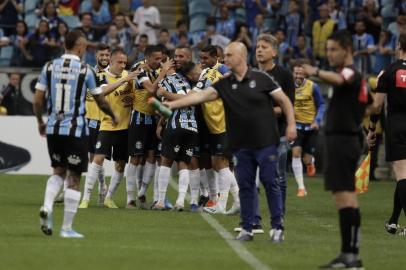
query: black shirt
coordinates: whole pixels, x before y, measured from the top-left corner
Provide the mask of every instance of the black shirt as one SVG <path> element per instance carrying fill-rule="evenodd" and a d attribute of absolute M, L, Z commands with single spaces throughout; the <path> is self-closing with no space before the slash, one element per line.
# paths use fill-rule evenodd
<path fill-rule="evenodd" d="M 284 68 L 277 64 L 275 64 L 275 66 L 270 70 L 265 71 L 273 78 L 275 82 L 277 82 L 284 92 L 289 98 L 292 103 L 292 107 L 293 106 L 295 98 L 295 88 L 294 79 L 292 73 Z M 281 136 L 284 136 L 287 125 L 286 119 L 283 113 L 277 117 L 277 120 L 279 132 Z M 275 104 L 276 107 L 279 104 Z"/>
<path fill-rule="evenodd" d="M 378 77 L 378 85 L 376 91 L 380 93 L 384 93 L 387 94 L 387 107 L 388 117 L 396 113 L 406 113 L 406 60 L 400 59 L 388 66 Z"/>
<path fill-rule="evenodd" d="M 0 105 L 5 107 L 7 110 L 7 115 L 16 115 L 17 113 L 17 89 L 13 86 L 10 84 L 9 84 L 0 92 L 0 96 L 4 97 L 3 98 L 2 103 L 1 101 Z"/>
<path fill-rule="evenodd" d="M 339 72 L 345 81 L 345 83 L 339 86 L 334 87 L 333 95 L 330 101 L 327 112 L 326 127 L 325 134 L 333 134 L 354 135 L 359 133 L 361 129 L 361 124 L 368 101 L 368 95 L 365 81 L 360 73 L 351 66 L 342 68 Z"/>
<path fill-rule="evenodd" d="M 281 89 L 267 73 L 254 69 L 248 69 L 247 73 L 241 81 L 238 81 L 233 74 L 222 78 L 214 84 L 212 86 L 218 93 L 224 104 L 228 145 L 231 150 L 235 150 L 245 148 L 259 148 L 271 145 L 275 145 L 279 143 L 279 136 L 276 123 L 276 119 L 273 109 L 273 100 L 270 94 Z"/>

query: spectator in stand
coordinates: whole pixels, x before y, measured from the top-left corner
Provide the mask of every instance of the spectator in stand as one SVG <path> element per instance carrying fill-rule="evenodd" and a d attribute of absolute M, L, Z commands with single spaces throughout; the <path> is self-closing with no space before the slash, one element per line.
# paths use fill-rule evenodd
<path fill-rule="evenodd" d="M 178 46 L 190 47 L 190 45 L 188 37 L 186 34 L 183 33 L 179 35 L 179 41 Z"/>
<path fill-rule="evenodd" d="M 218 33 L 230 39 L 234 37 L 236 31 L 235 20 L 231 18 L 229 18 L 229 14 L 227 6 L 224 5 L 220 7 L 220 17 L 216 24 L 216 29 Z"/>
<path fill-rule="evenodd" d="M 113 18 L 114 18 L 117 13 L 118 13 L 119 9 L 119 0 L 107 0 L 109 7 L 109 11 Z"/>
<path fill-rule="evenodd" d="M 327 5 L 324 4 L 319 6 L 318 10 L 319 10 L 320 19 L 315 21 L 313 24 L 312 35 L 313 55 L 318 62 L 318 66 L 321 67 L 326 68 L 328 65 L 326 57 L 326 45 L 328 37 L 337 29 L 337 25 L 334 20 L 330 19 L 329 11 L 330 11 Z"/>
<path fill-rule="evenodd" d="M 41 19 L 42 20 L 44 20 L 48 22 L 49 28 L 52 35 L 55 35 L 57 31 L 57 25 L 61 22 L 63 22 L 63 20 L 59 18 L 57 12 L 55 3 L 53 1 L 49 1 L 44 4 L 43 13 Z"/>
<path fill-rule="evenodd" d="M 185 34 L 188 36 L 189 44 L 189 45 L 193 45 L 193 39 L 191 35 L 188 31 L 188 25 L 186 20 L 185 19 L 181 19 L 176 22 L 176 31 L 171 35 L 170 39 L 170 43 L 174 45 L 175 47 L 179 45 L 179 38 L 180 34 Z"/>
<path fill-rule="evenodd" d="M 112 19 L 109 9 L 109 6 L 107 2 L 102 0 L 85 0 L 81 5 L 81 12 L 82 14 L 88 12 L 92 14 L 93 27 L 101 29 L 104 33 L 107 29 Z"/>
<path fill-rule="evenodd" d="M 24 44 L 27 42 L 28 38 L 28 28 L 26 24 L 23 20 L 19 20 L 16 24 L 16 33 L 10 36 L 9 39 L 9 44 L 14 47 L 13 48 L 13 53 L 11 59 L 10 65 L 13 66 L 22 66 L 26 61 L 24 55 L 28 55 L 28 53 L 25 48 Z M 25 50 L 25 52 L 22 51 Z"/>
<path fill-rule="evenodd" d="M 131 0 L 130 5 L 130 10 L 133 12 L 135 12 L 138 8 L 142 6 L 142 0 Z"/>
<path fill-rule="evenodd" d="M 138 30 L 139 34 L 145 34 L 148 36 L 149 44 L 153 45 L 157 44 L 158 38 L 157 40 L 157 35 L 156 30 L 161 27 L 160 12 L 156 7 L 151 5 L 151 0 L 143 0 L 143 6 L 138 8 L 135 13 L 133 20 L 134 24 L 138 26 Z"/>
<path fill-rule="evenodd" d="M 17 114 L 18 102 L 17 104 L 18 99 L 18 95 L 20 83 L 20 74 L 16 73 L 11 73 L 9 76 L 9 81 L 8 85 L 3 88 L 0 92 L 0 106 L 5 108 L 7 111 L 7 115 L 15 115 Z"/>
<path fill-rule="evenodd" d="M 300 9 L 299 4 L 297 0 L 292 0 L 289 4 L 289 12 L 287 16 L 282 18 L 282 19 L 278 24 L 284 31 L 286 35 L 286 41 L 291 47 L 295 45 L 296 43 L 297 36 L 303 32 L 304 30 L 304 20 L 303 16 L 299 11 Z"/>
<path fill-rule="evenodd" d="M 58 3 L 59 15 L 62 16 L 76 16 L 79 14 L 80 0 L 59 0 Z"/>
<path fill-rule="evenodd" d="M 115 25 L 117 26 L 118 36 L 120 40 L 124 47 L 123 48 L 127 54 L 131 54 L 131 49 L 133 42 L 138 30 L 136 26 L 132 23 L 130 18 L 122 13 L 118 13 L 115 17 L 114 20 Z"/>
<path fill-rule="evenodd" d="M 56 46 L 54 50 L 53 58 L 56 58 L 61 56 L 64 52 L 65 37 L 69 31 L 69 27 L 68 26 L 65 22 L 61 21 L 62 22 L 59 22 L 56 28 L 56 33 L 54 36 Z"/>
<path fill-rule="evenodd" d="M 277 29 L 274 34 L 275 37 L 278 41 L 279 46 L 277 63 L 281 66 L 285 68 L 287 68 L 287 63 L 289 63 L 291 57 L 291 53 L 292 49 L 289 45 L 285 40 L 285 34 L 283 30 L 281 29 Z"/>
<path fill-rule="evenodd" d="M 219 46 L 223 49 L 230 43 L 230 39 L 218 33 L 217 33 L 215 25 L 216 25 L 216 22 L 214 17 L 210 17 L 206 19 L 207 30 L 201 40 L 197 45 L 198 48 L 201 49 L 209 45 L 218 46 Z"/>
<path fill-rule="evenodd" d="M 230 18 L 234 20 L 238 20 L 237 11 L 238 9 L 242 9 L 244 6 L 243 0 L 210 0 L 210 1 L 213 6 L 213 11 L 211 15 L 217 18 L 221 17 L 220 16 L 220 10 L 222 6 L 224 6 L 228 8 Z"/>
<path fill-rule="evenodd" d="M 389 24 L 388 29 L 392 34 L 395 38 L 396 40 L 395 44 L 397 44 L 397 40 L 399 36 L 402 31 L 403 28 L 403 31 L 406 27 L 406 15 L 399 15 L 398 17 L 397 15 L 396 21 Z"/>
<path fill-rule="evenodd" d="M 267 11 L 267 0 L 244 0 L 244 5 L 246 13 L 246 24 L 247 22 L 249 28 L 255 26 L 255 21 L 254 21 L 257 14 L 261 13 L 265 14 Z"/>
<path fill-rule="evenodd" d="M 82 31 L 86 37 L 87 41 L 87 47 L 86 52 L 84 58 L 86 63 L 92 66 L 96 66 L 95 50 L 99 41 L 100 41 L 101 35 L 101 31 L 98 29 L 92 27 L 93 24 L 92 19 L 92 13 L 88 12 L 87 12 L 80 14 L 81 20 L 81 22 L 82 26 L 77 28 L 78 29 Z"/>
<path fill-rule="evenodd" d="M 0 0 L 0 24 L 3 28 L 4 34 L 6 36 L 10 36 L 15 33 L 14 32 L 15 26 L 19 18 L 19 14 L 23 14 L 24 10 L 23 9 L 23 5 L 21 0 Z"/>
<path fill-rule="evenodd" d="M 381 30 L 381 27 L 383 23 L 383 19 L 380 15 L 378 8 L 379 8 L 376 3 L 375 0 L 366 0 L 362 10 L 360 12 L 357 17 L 357 20 L 363 20 L 365 24 L 366 29 L 368 29 L 368 33 L 369 33 L 373 36 L 374 40 L 375 44 L 376 43 L 378 42 Z"/>
<path fill-rule="evenodd" d="M 358 20 L 355 24 L 355 34 L 353 35 L 354 61 L 354 65 L 356 69 L 364 75 L 369 74 L 371 66 L 370 65 L 371 61 L 370 56 L 376 49 L 374 39 L 372 35 L 366 32 L 365 22 L 362 20 Z"/>
<path fill-rule="evenodd" d="M 382 30 L 380 34 L 378 45 L 378 47 L 375 53 L 375 64 L 373 65 L 372 72 L 375 75 L 377 75 L 390 64 L 395 53 L 395 47 L 392 39 L 392 35 L 389 31 L 385 30 Z"/>
<path fill-rule="evenodd" d="M 132 49 L 132 53 L 129 55 L 128 60 L 128 64 L 130 67 L 134 64 L 141 60 L 145 59 L 144 53 L 146 48 L 149 44 L 148 36 L 145 34 L 141 34 L 138 41 L 138 45 L 137 43 Z"/>
<path fill-rule="evenodd" d="M 343 11 L 341 10 L 340 3 L 336 0 L 328 0 L 327 3 L 330 13 L 330 19 L 334 20 L 336 23 L 338 30 L 346 29 L 347 28 L 347 24 L 345 15 Z"/>
<path fill-rule="evenodd" d="M 248 25 L 244 23 L 242 23 L 238 25 L 235 35 L 233 39 L 234 42 L 239 42 L 243 43 L 246 47 L 248 52 L 248 60 L 247 58 L 248 63 L 251 63 L 251 58 L 252 60 L 253 56 L 252 54 L 255 49 L 253 46 L 254 43 L 253 42 L 251 35 L 249 31 Z"/>
<path fill-rule="evenodd" d="M 120 38 L 118 34 L 118 30 L 116 24 L 113 23 L 109 26 L 107 34 L 102 37 L 101 39 L 101 43 L 107 44 L 111 49 L 112 50 L 119 49 L 117 48 L 123 49 L 125 45 Z"/>
<path fill-rule="evenodd" d="M 36 67 L 42 67 L 46 62 L 50 60 L 52 56 L 49 52 L 56 47 L 55 41 L 50 32 L 48 22 L 45 20 L 40 20 L 37 28 L 34 33 L 31 33 L 28 38 L 24 43 L 25 49 L 21 50 L 24 52 L 28 52 L 28 55 L 25 55 L 28 60 L 27 66 Z"/>
<path fill-rule="evenodd" d="M 297 39 L 297 45 L 293 47 L 292 60 L 291 58 L 290 63 L 291 67 L 293 65 L 295 60 L 298 59 L 304 59 L 306 63 L 312 64 L 314 61 L 312 50 L 312 49 L 307 46 L 306 36 L 304 35 L 299 35 Z"/>
<path fill-rule="evenodd" d="M 158 43 L 164 45 L 167 49 L 172 50 L 176 49 L 175 48 L 175 46 L 171 43 L 170 42 L 170 38 L 168 29 L 164 28 L 162 30 L 161 28 L 159 35 L 159 39 Z M 187 45 L 189 45 L 188 40 L 187 34 L 186 36 L 186 41 Z"/>
<path fill-rule="evenodd" d="M 264 21 L 265 23 L 263 14 L 257 14 L 257 15 L 255 18 L 255 26 L 250 28 L 250 31 L 252 38 L 255 44 L 254 45 L 254 48 L 256 43 L 257 38 L 260 34 L 265 32 L 268 30 L 265 26 Z"/>
<path fill-rule="evenodd" d="M 2 28 L 0 28 L 0 47 L 7 46 L 8 46 L 10 42 L 9 38 L 4 35 L 4 30 L 3 32 Z"/>

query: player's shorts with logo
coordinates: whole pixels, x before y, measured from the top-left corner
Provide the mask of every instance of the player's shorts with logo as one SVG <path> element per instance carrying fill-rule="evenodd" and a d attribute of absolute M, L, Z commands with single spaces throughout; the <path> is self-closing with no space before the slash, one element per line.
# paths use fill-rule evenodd
<path fill-rule="evenodd" d="M 96 154 L 100 154 L 105 155 L 107 159 L 111 159 L 111 156 L 114 161 L 122 160 L 127 161 L 128 159 L 127 145 L 128 141 L 128 129 L 113 131 L 104 131 L 106 130 L 99 131 L 98 139 L 96 145 Z"/>
<path fill-rule="evenodd" d="M 224 133 L 216 134 L 209 134 L 210 147 L 211 155 L 214 156 L 219 155 L 229 157 L 231 157 L 231 153 L 226 149 L 227 139 L 227 135 L 224 131 Z"/>
<path fill-rule="evenodd" d="M 166 129 L 162 141 L 162 149 L 161 156 L 177 161 L 182 161 L 186 163 L 190 163 L 192 156 L 194 156 L 194 152 L 198 149 L 198 134 L 195 132 L 179 128 L 174 129 Z"/>
<path fill-rule="evenodd" d="M 95 154 L 95 147 L 96 145 L 99 132 L 100 125 L 100 121 L 91 119 L 86 119 L 89 130 L 89 153 Z"/>
<path fill-rule="evenodd" d="M 309 154 L 314 155 L 316 150 L 317 142 L 317 138 L 318 132 L 317 130 L 313 130 L 297 129 L 297 137 L 292 146 L 293 147 L 302 147 L 303 152 Z"/>
<path fill-rule="evenodd" d="M 397 113 L 395 114 L 388 115 L 386 124 L 385 135 L 385 145 L 386 161 L 394 161 L 406 159 L 406 124 L 405 126 L 406 118 L 406 113 Z"/>
<path fill-rule="evenodd" d="M 48 151 L 51 161 L 51 165 L 53 168 L 58 167 L 64 167 L 71 171 L 72 171 L 79 175 L 83 172 L 87 172 L 88 160 L 88 136 L 84 136 L 79 138 L 73 136 L 53 135 L 47 135 L 47 139 Z"/>
<path fill-rule="evenodd" d="M 325 178 L 325 186 L 326 190 L 331 190 L 332 192 L 345 191 L 355 191 L 355 174 L 360 156 L 361 156 L 363 139 L 362 135 L 354 135 L 333 134 L 329 135 L 326 135 L 326 147 L 325 155 L 326 159 Z"/>
<path fill-rule="evenodd" d="M 128 152 L 130 156 L 143 155 L 150 150 L 156 150 L 158 142 L 156 135 L 156 117 L 153 115 L 148 115 L 141 113 L 137 111 L 132 111 L 130 122 L 128 137 Z"/>

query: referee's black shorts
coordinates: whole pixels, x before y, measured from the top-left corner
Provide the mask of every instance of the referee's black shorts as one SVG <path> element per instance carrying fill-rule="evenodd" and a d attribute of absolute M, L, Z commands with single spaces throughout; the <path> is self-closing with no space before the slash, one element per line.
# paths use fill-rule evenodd
<path fill-rule="evenodd" d="M 406 124 L 405 126 L 406 118 L 406 114 L 397 114 L 393 115 L 388 115 L 387 120 L 385 131 L 385 143 L 386 161 L 394 161 L 406 159 Z"/>
<path fill-rule="evenodd" d="M 325 186 L 326 190 L 329 190 L 333 192 L 348 191 L 355 191 L 355 174 L 360 156 L 362 151 L 362 136 L 358 135 L 345 135 L 331 134 L 326 136 L 326 151 Z"/>

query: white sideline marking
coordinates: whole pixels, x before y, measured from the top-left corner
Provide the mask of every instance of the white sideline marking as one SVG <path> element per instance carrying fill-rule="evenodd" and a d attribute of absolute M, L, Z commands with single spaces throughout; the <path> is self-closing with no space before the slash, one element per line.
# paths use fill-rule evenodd
<path fill-rule="evenodd" d="M 235 252 L 241 260 L 245 261 L 246 263 L 254 269 L 265 270 L 272 270 L 271 268 L 263 263 L 247 250 L 245 246 L 239 241 L 235 241 L 233 235 L 229 232 L 214 218 L 208 214 L 204 213 L 200 213 L 201 216 L 211 227 L 217 231 L 217 232 Z M 170 182 L 171 187 L 177 191 L 178 191 L 178 184 L 171 179 Z M 186 200 L 191 201 L 189 196 L 187 193 Z"/>

